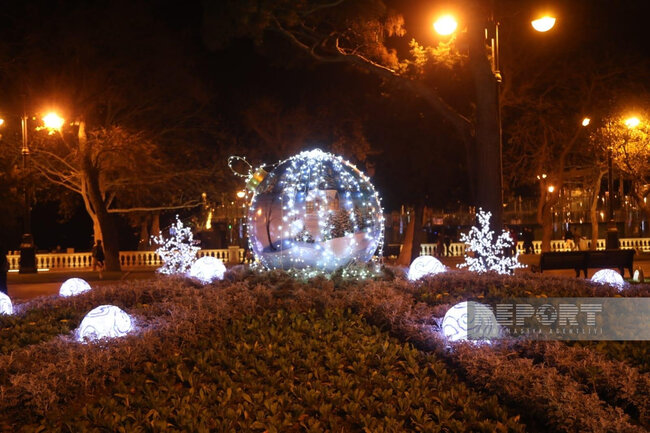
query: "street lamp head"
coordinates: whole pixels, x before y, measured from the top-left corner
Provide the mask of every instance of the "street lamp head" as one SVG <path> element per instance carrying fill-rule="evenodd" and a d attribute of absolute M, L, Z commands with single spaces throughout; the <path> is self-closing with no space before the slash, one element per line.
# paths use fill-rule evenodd
<path fill-rule="evenodd" d="M 557 18 L 546 15 L 540 18 L 530 21 L 534 29 L 539 32 L 544 32 L 548 31 L 554 27 Z"/>
<path fill-rule="evenodd" d="M 65 120 L 53 112 L 50 112 L 44 116 L 42 120 L 43 120 L 45 128 L 52 130 L 60 130 Z"/>
<path fill-rule="evenodd" d="M 456 31 L 458 24 L 454 17 L 451 15 L 443 15 L 436 20 L 433 24 L 434 29 L 439 35 L 446 36 L 450 35 Z"/>
<path fill-rule="evenodd" d="M 585 127 L 589 125 L 591 120 L 590 118 L 586 117 L 585 117 L 582 122 L 582 126 L 586 126 Z"/>
<path fill-rule="evenodd" d="M 634 116 L 633 117 L 627 118 L 624 122 L 627 127 L 631 129 L 634 128 L 635 128 L 640 124 L 640 120 L 638 117 Z"/>
<path fill-rule="evenodd" d="M 5 122 L 3 118 L 0 118 L 0 126 L 4 125 L 4 121 Z"/>
<path fill-rule="evenodd" d="M 548 186 L 548 191 L 549 193 L 553 193 L 555 191 L 555 187 L 553 185 L 549 185 L 551 186 Z"/>

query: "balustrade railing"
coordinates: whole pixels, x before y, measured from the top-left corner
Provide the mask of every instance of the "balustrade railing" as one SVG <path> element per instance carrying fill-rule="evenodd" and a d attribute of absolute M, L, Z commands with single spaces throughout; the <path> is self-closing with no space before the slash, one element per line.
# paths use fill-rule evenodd
<path fill-rule="evenodd" d="M 92 252 L 78 252 L 76 253 L 54 253 L 36 254 L 37 269 L 59 270 L 72 269 L 92 269 Z M 121 269 L 148 268 L 156 268 L 162 265 L 160 257 L 153 251 L 121 251 L 119 257 Z M 209 256 L 218 258 L 227 263 L 231 261 L 231 254 L 237 254 L 237 262 L 243 261 L 244 248 L 232 247 L 228 249 L 211 249 L 199 250 L 198 257 Z M 650 238 L 625 238 L 620 240 L 620 246 L 624 249 L 635 249 L 642 252 L 650 252 Z M 449 247 L 449 253 L 444 252 L 443 256 L 447 255 L 454 257 L 463 256 L 465 252 L 465 243 L 451 243 Z M 19 270 L 19 253 L 15 251 L 7 255 L 10 270 L 15 271 Z M 551 251 L 569 251 L 571 247 L 563 240 L 551 240 Z M 437 244 L 421 244 L 421 255 L 437 255 Z M 533 249 L 535 254 L 541 254 L 541 241 L 533 241 Z M 598 239 L 597 250 L 603 250 L 607 241 L 603 239 Z M 524 254 L 523 241 L 518 241 L 517 249 L 520 254 Z M 587 241 L 588 249 L 591 245 L 591 241 Z"/>
<path fill-rule="evenodd" d="M 625 238 L 620 240 L 620 248 L 625 249 L 634 249 L 643 252 L 650 252 L 650 238 Z M 442 256 L 463 256 L 465 252 L 465 244 L 461 243 L 452 243 L 449 247 L 450 253 L 448 254 L 446 250 Z M 568 243 L 563 240 L 551 240 L 551 251 L 570 251 L 571 249 Z M 437 255 L 437 244 L 421 244 L 421 255 Z M 541 241 L 533 241 L 533 250 L 535 254 L 541 254 Z M 597 250 L 604 250 L 606 245 L 606 239 L 598 239 L 597 244 Z M 524 254 L 523 241 L 518 241 L 517 248 L 519 254 Z M 587 248 L 591 248 L 591 241 L 587 241 Z M 574 242 L 574 250 L 578 247 Z"/>
<path fill-rule="evenodd" d="M 58 270 L 73 269 L 79 270 L 86 269 L 92 269 L 92 252 L 78 252 L 76 253 L 54 253 L 36 254 L 36 263 L 38 269 Z M 159 256 L 153 251 L 122 251 L 119 255 L 120 264 L 123 269 L 146 268 L 156 268 L 161 266 L 162 262 Z M 199 250 L 197 257 L 210 256 L 218 258 L 226 262 L 230 262 L 231 253 L 237 254 L 238 262 L 243 261 L 244 249 L 240 248 L 233 248 L 229 249 L 211 249 Z M 16 251 L 7 255 L 7 259 L 9 263 L 9 270 L 15 271 L 19 269 L 19 253 Z"/>

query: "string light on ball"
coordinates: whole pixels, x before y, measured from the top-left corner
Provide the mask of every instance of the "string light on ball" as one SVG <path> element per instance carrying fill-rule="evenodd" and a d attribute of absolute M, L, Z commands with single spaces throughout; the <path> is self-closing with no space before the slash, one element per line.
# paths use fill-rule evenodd
<path fill-rule="evenodd" d="M 623 289 L 626 283 L 621 275 L 617 272 L 611 269 L 603 269 L 598 271 L 591 277 L 591 281 L 597 283 L 604 284 L 608 284 L 617 288 L 619 291 Z"/>
<path fill-rule="evenodd" d="M 266 165 L 256 169 L 249 165 L 248 174 L 236 173 L 245 179 L 249 188 L 254 187 L 248 215 L 249 244 L 257 259 L 268 269 L 300 270 L 301 276 L 329 273 L 339 269 L 347 269 L 350 265 L 374 261 L 378 270 L 378 260 L 372 257 L 376 254 L 382 256 L 384 228 L 383 212 L 380 198 L 367 176 L 349 162 L 335 155 L 316 149 L 301 153 L 270 166 Z M 350 270 L 346 275 L 365 273 Z M 238 159 L 231 156 L 230 165 Z"/>

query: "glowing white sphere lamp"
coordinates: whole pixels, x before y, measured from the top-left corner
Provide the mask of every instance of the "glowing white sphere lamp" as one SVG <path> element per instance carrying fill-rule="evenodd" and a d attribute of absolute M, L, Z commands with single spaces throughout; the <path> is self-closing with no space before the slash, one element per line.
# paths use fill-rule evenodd
<path fill-rule="evenodd" d="M 11 300 L 9 296 L 4 293 L 0 292 L 0 314 L 4 314 L 9 315 L 13 314 L 13 309 Z"/>
<path fill-rule="evenodd" d="M 86 340 L 96 340 L 104 338 L 112 338 L 121 337 L 126 335 L 133 330 L 133 324 L 130 316 L 118 307 L 111 305 L 102 305 L 92 310 L 85 316 L 76 332 L 77 340 L 82 342 Z"/>
<path fill-rule="evenodd" d="M 63 297 L 75 296 L 80 294 L 91 290 L 91 286 L 84 280 L 80 278 L 70 278 L 64 282 L 61 286 L 59 291 L 59 295 Z"/>
<path fill-rule="evenodd" d="M 556 17 L 547 16 L 543 16 L 543 17 L 530 21 L 534 29 L 539 32 L 545 32 L 551 30 L 554 26 L 556 21 Z"/>
<path fill-rule="evenodd" d="M 195 261 L 192 265 L 188 274 L 190 277 L 195 278 L 204 284 L 207 284 L 223 278 L 226 271 L 226 267 L 220 259 L 209 256 L 204 256 Z"/>
<path fill-rule="evenodd" d="M 452 15 L 443 15 L 436 20 L 433 24 L 434 29 L 439 35 L 446 36 L 450 35 L 456 31 L 458 23 Z"/>
<path fill-rule="evenodd" d="M 616 287 L 620 290 L 624 287 L 625 283 L 623 278 L 617 271 L 610 269 L 602 269 L 594 274 L 591 279 L 592 282 L 603 284 L 608 284 Z"/>
<path fill-rule="evenodd" d="M 489 340 L 498 337 L 500 332 L 500 328 L 492 311 L 485 305 L 472 301 L 458 303 L 447 311 L 442 322 L 442 331 L 447 340 L 451 342 L 462 341 L 484 341 L 489 342 Z"/>
<path fill-rule="evenodd" d="M 412 262 L 409 268 L 408 277 L 409 280 L 414 281 L 419 279 L 427 275 L 433 275 L 447 271 L 445 267 L 436 257 L 426 255 L 418 257 Z"/>

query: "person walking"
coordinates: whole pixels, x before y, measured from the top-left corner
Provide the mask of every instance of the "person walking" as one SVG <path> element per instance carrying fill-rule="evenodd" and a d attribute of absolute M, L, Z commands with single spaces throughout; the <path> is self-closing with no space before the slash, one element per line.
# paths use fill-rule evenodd
<path fill-rule="evenodd" d="M 104 267 L 104 263 L 105 257 L 103 248 L 101 240 L 97 240 L 92 250 L 93 272 L 98 268 L 99 270 L 99 278 L 102 279 L 102 272 Z"/>

